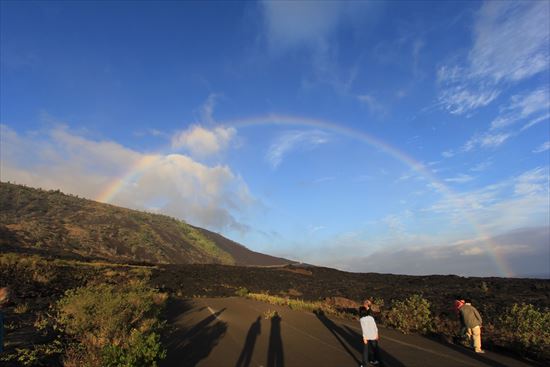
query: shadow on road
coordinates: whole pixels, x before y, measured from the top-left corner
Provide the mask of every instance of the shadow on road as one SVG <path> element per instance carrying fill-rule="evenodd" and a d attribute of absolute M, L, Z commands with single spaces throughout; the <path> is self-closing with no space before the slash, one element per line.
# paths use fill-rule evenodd
<path fill-rule="evenodd" d="M 497 361 L 493 360 L 485 354 L 478 354 L 474 352 L 474 351 L 463 346 L 448 343 L 433 337 L 424 337 L 448 348 L 463 354 L 484 364 L 488 366 L 495 367 L 506 367 L 508 366 Z M 507 355 L 507 357 L 520 361 L 523 363 L 533 366 L 544 366 L 535 362 L 526 361 L 519 358 L 517 356 Z"/>
<path fill-rule="evenodd" d="M 167 306 L 167 317 L 169 324 L 174 325 L 178 328 L 173 330 L 165 338 L 165 344 L 168 350 L 167 357 L 161 364 L 163 366 L 191 367 L 207 357 L 223 336 L 227 330 L 227 325 L 225 322 L 218 320 L 218 316 L 224 312 L 225 308 L 205 318 L 190 328 L 186 328 L 178 325 L 178 321 L 186 314 L 190 313 L 191 310 L 195 311 L 190 303 L 184 300 L 175 300 Z"/>
<path fill-rule="evenodd" d="M 261 318 L 259 315 L 255 322 L 253 322 L 250 328 L 246 337 L 245 344 L 237 362 L 235 367 L 249 367 L 253 353 L 257 337 L 261 334 Z"/>
<path fill-rule="evenodd" d="M 276 313 L 271 319 L 271 327 L 269 345 L 267 361 L 267 367 L 284 367 L 284 359 L 283 346 L 281 336 L 281 317 Z"/>
<path fill-rule="evenodd" d="M 317 310 L 315 313 L 317 317 L 323 324 L 335 337 L 342 346 L 347 353 L 351 356 L 357 365 L 361 365 L 361 361 L 357 358 L 356 354 L 350 349 L 350 345 L 357 353 L 361 354 L 363 346 L 362 337 L 354 331 L 348 328 L 344 329 L 336 324 L 326 316 L 322 310 Z"/>
<path fill-rule="evenodd" d="M 406 365 L 401 362 L 390 354 L 383 349 L 385 348 L 379 347 L 381 365 L 385 367 L 406 367 Z M 379 344 L 380 346 L 380 341 Z"/>
<path fill-rule="evenodd" d="M 322 310 L 314 312 L 319 319 L 336 338 L 349 355 L 350 355 L 358 365 L 362 364 L 350 347 L 354 349 L 360 356 L 362 356 L 364 345 L 361 334 L 358 333 L 353 329 L 347 326 L 341 327 L 336 324 L 326 316 Z M 380 357 L 382 366 L 395 367 L 407 367 L 397 359 L 385 351 L 384 348 L 380 347 Z"/>
<path fill-rule="evenodd" d="M 394 367 L 405 367 L 407 366 L 387 352 L 384 349 L 380 344 L 384 342 L 379 340 L 379 344 L 380 358 L 381 366 Z M 354 330 L 348 326 L 344 326 L 348 333 L 359 340 L 360 347 L 361 353 L 364 346 L 362 340 L 362 335 L 358 333 Z M 383 340 L 383 336 L 382 339 Z"/>

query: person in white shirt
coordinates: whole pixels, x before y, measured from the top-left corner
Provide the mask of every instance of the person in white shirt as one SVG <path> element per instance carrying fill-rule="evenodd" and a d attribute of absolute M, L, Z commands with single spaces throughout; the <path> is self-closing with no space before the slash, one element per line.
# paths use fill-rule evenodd
<path fill-rule="evenodd" d="M 379 340 L 378 330 L 370 308 L 360 307 L 359 310 L 360 321 L 362 332 L 364 345 L 363 356 L 363 366 L 366 366 L 368 362 L 373 365 L 377 365 L 380 363 L 379 361 L 378 338 Z"/>

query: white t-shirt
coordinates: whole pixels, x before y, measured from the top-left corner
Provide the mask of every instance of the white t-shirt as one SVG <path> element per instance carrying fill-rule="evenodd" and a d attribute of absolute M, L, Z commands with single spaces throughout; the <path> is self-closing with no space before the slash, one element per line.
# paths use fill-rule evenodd
<path fill-rule="evenodd" d="M 374 340 L 378 339 L 378 331 L 374 318 L 371 316 L 367 316 L 360 318 L 360 322 L 362 330 L 363 337 L 368 339 L 366 340 Z"/>

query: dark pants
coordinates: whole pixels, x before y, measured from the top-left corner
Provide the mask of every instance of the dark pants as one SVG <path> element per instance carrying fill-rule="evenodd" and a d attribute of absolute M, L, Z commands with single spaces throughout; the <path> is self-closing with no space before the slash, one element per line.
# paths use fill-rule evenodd
<path fill-rule="evenodd" d="M 379 356 L 378 341 L 376 340 L 368 340 L 368 343 L 364 345 L 363 354 L 363 362 L 366 363 L 370 362 L 379 361 Z"/>
<path fill-rule="evenodd" d="M 3 351 L 3 347 L 4 321 L 4 315 L 2 311 L 0 311 L 0 353 L 4 352 Z"/>

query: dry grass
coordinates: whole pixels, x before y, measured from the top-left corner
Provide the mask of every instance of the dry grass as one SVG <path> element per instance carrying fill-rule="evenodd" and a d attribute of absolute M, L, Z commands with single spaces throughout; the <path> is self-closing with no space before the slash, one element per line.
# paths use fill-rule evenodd
<path fill-rule="evenodd" d="M 316 301 L 306 301 L 299 299 L 293 299 L 286 297 L 280 297 L 262 293 L 250 293 L 245 297 L 255 300 L 277 305 L 286 306 L 292 309 L 310 312 L 314 312 L 320 310 L 324 311 L 325 313 L 336 314 L 334 315 L 340 314 L 338 312 L 324 302 Z"/>

